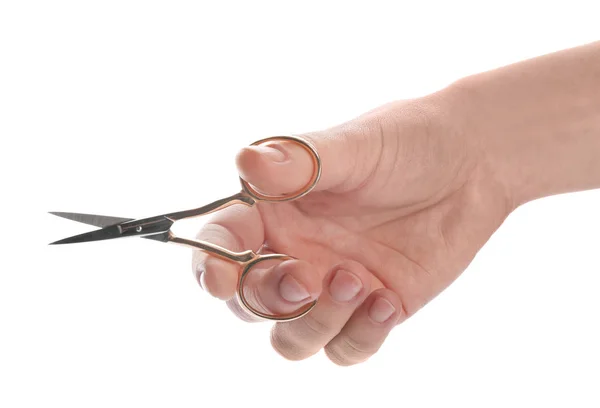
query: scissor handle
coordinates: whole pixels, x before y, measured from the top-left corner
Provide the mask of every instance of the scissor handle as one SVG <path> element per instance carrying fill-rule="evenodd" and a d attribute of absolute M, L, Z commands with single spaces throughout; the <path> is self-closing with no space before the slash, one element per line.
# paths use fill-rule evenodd
<path fill-rule="evenodd" d="M 175 243 L 201 250 L 206 252 L 221 259 L 242 265 L 242 271 L 239 280 L 236 294 L 241 306 L 249 313 L 265 320 L 280 321 L 290 321 L 301 317 L 309 313 L 316 304 L 317 300 L 303 306 L 293 312 L 286 314 L 270 314 L 256 308 L 246 298 L 244 291 L 244 284 L 248 276 L 254 269 L 260 263 L 271 260 L 279 260 L 283 261 L 297 259 L 291 256 L 282 254 L 257 254 L 250 250 L 238 253 L 230 251 L 226 249 L 204 241 L 179 237 L 169 233 L 167 237 L 169 241 Z"/>
<path fill-rule="evenodd" d="M 281 202 L 294 200 L 302 197 L 311 192 L 320 179 L 322 171 L 322 166 L 321 159 L 315 147 L 307 141 L 298 137 L 292 136 L 274 136 L 259 140 L 251 144 L 251 146 L 261 145 L 262 144 L 273 141 L 290 141 L 295 143 L 305 149 L 311 156 L 313 162 L 314 168 L 312 176 L 308 183 L 298 191 L 288 194 L 277 196 L 275 196 L 264 194 L 258 191 L 246 181 L 240 178 L 243 190 L 246 193 L 254 199 L 260 201 Z"/>
<path fill-rule="evenodd" d="M 314 167 L 312 176 L 308 183 L 301 189 L 292 193 L 279 196 L 266 195 L 258 191 L 247 182 L 240 178 L 243 191 L 231 196 L 214 202 L 199 208 L 167 214 L 162 217 L 174 221 L 186 218 L 204 215 L 217 211 L 234 204 L 243 204 L 247 206 L 253 206 L 256 201 L 262 201 L 281 202 L 294 200 L 304 196 L 314 189 L 321 176 L 322 168 L 320 156 L 315 148 L 307 141 L 298 137 L 290 136 L 275 136 L 262 139 L 251 144 L 254 146 L 273 141 L 291 141 L 302 147 L 310 154 Z M 291 256 L 280 254 L 272 254 L 258 255 L 249 250 L 237 253 L 208 242 L 177 237 L 170 232 L 163 238 L 168 241 L 200 249 L 214 256 L 241 264 L 243 269 L 238 283 L 237 296 L 243 308 L 253 315 L 267 320 L 280 321 L 290 321 L 306 315 L 316 305 L 317 300 L 303 306 L 299 309 L 291 313 L 278 315 L 265 313 L 253 306 L 246 298 L 244 294 L 244 283 L 250 272 L 260 263 L 269 260 L 294 260 Z"/>
<path fill-rule="evenodd" d="M 291 321 L 302 317 L 309 313 L 315 306 L 318 300 L 315 300 L 301 307 L 295 311 L 287 314 L 268 314 L 252 306 L 250 302 L 246 298 L 243 290 L 245 280 L 254 267 L 255 267 L 262 262 L 270 260 L 294 260 L 295 258 L 287 255 L 279 254 L 268 254 L 264 255 L 259 255 L 250 261 L 245 263 L 239 280 L 237 291 L 237 296 L 240 303 L 248 312 L 263 319 L 274 321 Z"/>

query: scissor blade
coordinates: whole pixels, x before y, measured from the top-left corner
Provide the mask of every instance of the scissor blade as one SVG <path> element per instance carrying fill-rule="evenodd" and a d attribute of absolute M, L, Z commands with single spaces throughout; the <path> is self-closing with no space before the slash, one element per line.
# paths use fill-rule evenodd
<path fill-rule="evenodd" d="M 102 228 L 109 226 L 118 224 L 124 222 L 130 221 L 133 219 L 127 218 L 115 217 L 98 215 L 90 214 L 74 213 L 66 212 L 49 212 L 51 214 L 67 219 Z"/>
<path fill-rule="evenodd" d="M 87 242 L 118 238 L 121 236 L 121 229 L 119 225 L 114 225 L 86 233 L 81 234 L 67 238 L 51 243 L 50 245 L 66 244 Z"/>

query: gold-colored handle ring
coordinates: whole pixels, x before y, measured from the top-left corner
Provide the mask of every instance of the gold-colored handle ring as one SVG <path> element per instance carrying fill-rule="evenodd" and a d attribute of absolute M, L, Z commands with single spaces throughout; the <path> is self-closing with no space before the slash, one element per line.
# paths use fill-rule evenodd
<path fill-rule="evenodd" d="M 250 313 L 265 320 L 278 321 L 291 321 L 302 317 L 309 313 L 313 309 L 317 302 L 316 300 L 303 306 L 297 310 L 288 314 L 277 315 L 265 313 L 251 306 L 249 302 L 247 301 L 243 292 L 243 285 L 246 278 L 254 266 L 264 261 L 278 259 L 283 261 L 296 259 L 290 256 L 279 254 L 268 254 L 259 256 L 246 264 L 242 271 L 237 291 L 237 296 L 242 306 Z"/>
<path fill-rule="evenodd" d="M 313 175 L 307 184 L 301 189 L 296 192 L 279 196 L 273 196 L 264 194 L 258 191 L 247 182 L 240 178 L 243 190 L 254 199 L 258 201 L 267 201 L 278 202 L 295 200 L 304 196 L 310 192 L 316 185 L 321 177 L 322 169 L 322 165 L 320 157 L 315 147 L 305 140 L 298 137 L 290 136 L 274 136 L 259 140 L 251 144 L 251 147 L 273 141 L 290 141 L 294 142 L 305 149 L 311 156 L 314 166 Z"/>

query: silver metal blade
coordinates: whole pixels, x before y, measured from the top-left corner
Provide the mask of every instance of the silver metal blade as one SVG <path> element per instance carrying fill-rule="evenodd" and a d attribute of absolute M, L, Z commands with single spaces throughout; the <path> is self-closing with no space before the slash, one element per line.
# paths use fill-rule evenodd
<path fill-rule="evenodd" d="M 131 221 L 131 218 L 126 218 L 106 216 L 90 214 L 75 213 L 65 212 L 49 212 L 51 214 L 64 218 L 78 222 L 102 228 L 109 226 L 118 224 L 124 222 Z"/>
<path fill-rule="evenodd" d="M 121 229 L 119 225 L 113 225 L 105 228 L 81 234 L 67 238 L 51 243 L 50 245 L 66 244 L 87 242 L 118 238 L 122 235 Z"/>

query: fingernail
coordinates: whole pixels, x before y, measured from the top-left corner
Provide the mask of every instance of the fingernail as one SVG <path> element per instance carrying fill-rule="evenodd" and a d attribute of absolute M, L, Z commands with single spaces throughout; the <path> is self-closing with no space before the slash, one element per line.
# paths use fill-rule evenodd
<path fill-rule="evenodd" d="M 308 298 L 310 295 L 306 288 L 290 275 L 288 274 L 281 279 L 279 286 L 280 295 L 286 300 L 290 302 L 298 302 Z"/>
<path fill-rule="evenodd" d="M 282 144 L 278 143 L 271 143 L 261 146 L 256 146 L 260 148 L 260 152 L 271 160 L 275 162 L 282 163 L 287 161 L 290 159 L 290 155 L 288 151 Z"/>
<path fill-rule="evenodd" d="M 344 270 L 338 270 L 332 280 L 329 289 L 331 296 L 335 301 L 342 302 L 347 302 L 355 297 L 359 293 L 363 286 L 361 280 L 354 274 Z"/>
<path fill-rule="evenodd" d="M 382 323 L 389 319 L 395 311 L 395 308 L 388 300 L 381 297 L 378 297 L 373 303 L 370 308 L 368 313 L 372 320 L 378 323 Z"/>
<path fill-rule="evenodd" d="M 203 277 L 203 275 L 205 271 L 203 266 L 202 264 L 198 264 L 195 269 L 196 271 L 196 278 L 198 283 L 202 289 L 204 289 L 203 282 L 202 283 Z"/>

